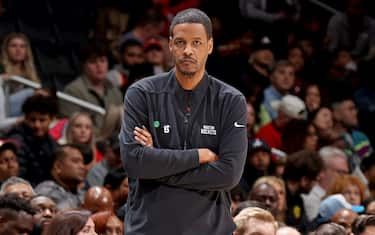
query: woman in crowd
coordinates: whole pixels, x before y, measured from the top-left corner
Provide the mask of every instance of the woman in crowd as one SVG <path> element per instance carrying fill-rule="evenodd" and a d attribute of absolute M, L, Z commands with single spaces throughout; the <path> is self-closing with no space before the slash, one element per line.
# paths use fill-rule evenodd
<path fill-rule="evenodd" d="M 89 113 L 79 112 L 73 114 L 70 118 L 66 130 L 65 139 L 58 140 L 60 144 L 68 143 L 75 144 L 79 145 L 83 154 L 85 158 L 85 163 L 87 170 L 91 169 L 91 168 L 95 163 L 101 161 L 104 157 L 96 147 L 95 142 L 95 137 L 93 129 L 93 123 Z"/>
<path fill-rule="evenodd" d="M 301 99 L 305 102 L 308 113 L 314 112 L 314 111 L 319 109 L 321 107 L 322 103 L 322 95 L 320 87 L 317 84 L 313 83 L 309 83 L 311 84 L 306 84 L 303 88 L 301 92 Z"/>
<path fill-rule="evenodd" d="M 286 154 L 291 154 L 300 150 L 306 149 L 314 151 L 317 149 L 318 143 L 318 137 L 316 132 L 316 128 L 312 124 L 307 121 L 303 120 L 293 120 L 287 124 L 284 129 L 282 133 L 282 149 Z"/>
<path fill-rule="evenodd" d="M 92 218 L 95 224 L 95 228 L 96 232 L 100 235 L 123 235 L 124 233 L 124 229 L 123 222 L 111 211 L 102 211 L 96 213 L 92 215 Z"/>
<path fill-rule="evenodd" d="M 98 235 L 95 231 L 95 225 L 93 221 L 90 216 L 90 213 L 86 211 L 70 210 L 72 211 L 64 211 L 56 215 L 51 221 L 46 230 L 44 230 L 43 235 Z"/>
<path fill-rule="evenodd" d="M 327 195 L 338 194 L 342 194 L 349 203 L 353 205 L 362 205 L 365 199 L 365 186 L 357 176 L 351 175 L 342 175 L 335 178 L 334 179 L 331 184 L 327 191 Z"/>

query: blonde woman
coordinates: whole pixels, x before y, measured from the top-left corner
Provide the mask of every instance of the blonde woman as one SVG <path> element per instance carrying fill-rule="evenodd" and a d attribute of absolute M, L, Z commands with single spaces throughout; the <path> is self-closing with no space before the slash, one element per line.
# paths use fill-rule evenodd
<path fill-rule="evenodd" d="M 93 124 L 91 116 L 87 113 L 83 112 L 78 112 L 73 114 L 70 118 L 66 129 L 65 138 L 59 141 L 60 144 L 70 143 L 71 144 L 76 144 L 81 147 L 81 151 L 85 158 L 85 163 L 87 170 L 91 169 L 91 168 L 95 163 L 100 161 L 103 159 L 103 155 L 97 150 L 95 143 L 95 137 L 93 129 Z"/>
<path fill-rule="evenodd" d="M 21 33 L 10 33 L 5 38 L 2 45 L 1 56 L 1 61 L 2 71 L 0 71 L 1 80 L 5 81 L 8 80 L 10 76 L 15 75 L 35 82 L 40 83 L 37 74 L 29 41 L 25 35 Z M 5 108 L 7 111 L 7 116 L 12 116 L 12 117 L 21 115 L 21 107 L 26 98 L 34 94 L 34 90 L 30 88 L 26 88 L 22 85 L 18 83 L 8 82 L 5 86 L 4 82 L 1 88 L 4 89 L 6 100 Z"/>

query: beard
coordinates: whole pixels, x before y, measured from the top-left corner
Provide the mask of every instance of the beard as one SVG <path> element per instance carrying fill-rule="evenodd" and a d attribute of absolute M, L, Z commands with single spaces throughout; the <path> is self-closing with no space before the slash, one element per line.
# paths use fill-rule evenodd
<path fill-rule="evenodd" d="M 185 71 L 181 70 L 181 72 L 180 70 L 181 74 L 188 78 L 193 78 L 196 73 L 196 72 Z"/>

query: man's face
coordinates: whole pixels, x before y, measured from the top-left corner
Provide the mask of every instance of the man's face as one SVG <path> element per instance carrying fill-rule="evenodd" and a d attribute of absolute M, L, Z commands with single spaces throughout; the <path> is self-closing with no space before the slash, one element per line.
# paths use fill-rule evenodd
<path fill-rule="evenodd" d="M 247 228 L 245 233 L 242 235 L 275 235 L 276 231 L 275 227 L 272 223 L 263 221 L 253 218 L 251 218 L 248 222 Z"/>
<path fill-rule="evenodd" d="M 143 49 L 141 46 L 137 46 L 133 45 L 135 46 L 130 46 L 125 49 L 122 55 L 122 64 L 126 66 L 127 67 L 133 67 L 134 65 L 141 64 L 144 62 L 145 58 Z"/>
<path fill-rule="evenodd" d="M 106 77 L 108 70 L 108 61 L 106 56 L 99 56 L 101 57 L 96 57 L 88 59 L 84 64 L 84 73 L 91 82 L 96 83 L 104 81 Z"/>
<path fill-rule="evenodd" d="M 126 177 L 122 182 L 120 186 L 115 190 L 112 191 L 112 195 L 115 202 L 119 204 L 122 204 L 126 202 L 128 195 L 129 191 L 128 178 Z"/>
<path fill-rule="evenodd" d="M 25 199 L 26 200 L 30 200 L 34 194 L 33 191 L 33 189 L 29 185 L 22 183 L 16 183 L 5 187 L 4 192 L 6 194 L 13 194 L 17 195 L 17 196 Z"/>
<path fill-rule="evenodd" d="M 341 122 L 344 126 L 351 128 L 353 127 L 357 127 L 358 125 L 357 113 L 357 109 L 353 101 L 351 100 L 347 100 L 342 102 L 341 103 L 335 110 L 335 118 L 336 120 Z"/>
<path fill-rule="evenodd" d="M 23 211 L 20 211 L 16 217 L 16 219 L 12 219 L 0 224 L 0 234 L 9 235 L 28 235 L 32 233 L 33 227 L 33 221 L 32 216 L 28 214 Z"/>
<path fill-rule="evenodd" d="M 205 69 L 205 64 L 207 60 L 209 54 L 211 54 L 213 47 L 213 39 L 207 37 L 207 34 L 203 25 L 198 23 L 182 23 L 175 26 L 173 30 L 173 37 L 170 38 L 169 46 L 171 53 L 174 58 L 176 67 L 176 72 L 188 77 L 193 77 L 197 73 L 203 73 Z"/>
<path fill-rule="evenodd" d="M 31 129 L 34 136 L 38 138 L 40 138 L 45 137 L 48 133 L 49 129 L 49 125 L 51 121 L 51 116 L 48 114 L 44 114 L 37 112 L 32 112 L 25 115 L 25 124 Z"/>
<path fill-rule="evenodd" d="M 267 184 L 261 184 L 254 188 L 252 193 L 251 194 L 251 200 L 254 200 L 260 202 L 264 204 L 269 208 L 272 213 L 276 213 L 278 206 L 278 194 L 276 190 L 271 186 Z"/>
<path fill-rule="evenodd" d="M 337 224 L 341 225 L 347 230 L 348 234 L 351 234 L 352 231 L 351 228 L 354 221 L 358 216 L 356 213 L 350 210 L 346 209 L 342 209 L 336 212 L 336 213 L 331 220 L 333 222 Z"/>
<path fill-rule="evenodd" d="M 271 66 L 274 62 L 274 57 L 273 52 L 269 49 L 262 49 L 254 52 L 253 55 L 254 61 L 256 64 L 265 65 Z"/>
<path fill-rule="evenodd" d="M 275 70 L 271 75 L 271 80 L 272 84 L 279 92 L 283 93 L 287 92 L 293 87 L 295 79 L 295 72 L 293 67 L 291 66 L 278 66 Z"/>
<path fill-rule="evenodd" d="M 58 169 L 59 173 L 59 178 L 64 181 L 71 183 L 75 183 L 78 184 L 82 182 L 83 182 L 86 173 L 84 163 L 83 157 L 81 153 L 78 149 L 68 147 L 64 150 L 66 153 L 66 155 L 64 159 L 55 163 Z"/>
<path fill-rule="evenodd" d="M 3 150 L 5 151 L 0 152 L 0 181 L 3 181 L 8 178 L 12 176 L 17 176 L 19 171 L 19 165 L 16 154 L 11 150 L 9 149 Z"/>
<path fill-rule="evenodd" d="M 266 171 L 270 165 L 271 157 L 270 153 L 266 152 L 262 150 L 258 150 L 250 156 L 250 164 L 256 169 L 260 171 Z"/>
<path fill-rule="evenodd" d="M 43 228 L 50 223 L 51 219 L 56 215 L 57 211 L 56 204 L 50 198 L 42 196 L 37 196 L 39 197 L 33 198 L 30 202 L 31 206 L 36 210 L 36 214 L 34 216 L 34 220 L 35 218 L 37 224 Z"/>

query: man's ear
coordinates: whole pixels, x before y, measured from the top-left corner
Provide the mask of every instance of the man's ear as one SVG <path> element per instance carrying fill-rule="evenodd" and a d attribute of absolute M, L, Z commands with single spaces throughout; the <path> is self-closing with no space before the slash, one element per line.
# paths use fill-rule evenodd
<path fill-rule="evenodd" d="M 211 37 L 208 41 L 208 54 L 211 54 L 213 50 L 213 46 L 214 42 L 213 43 L 213 38 Z"/>

